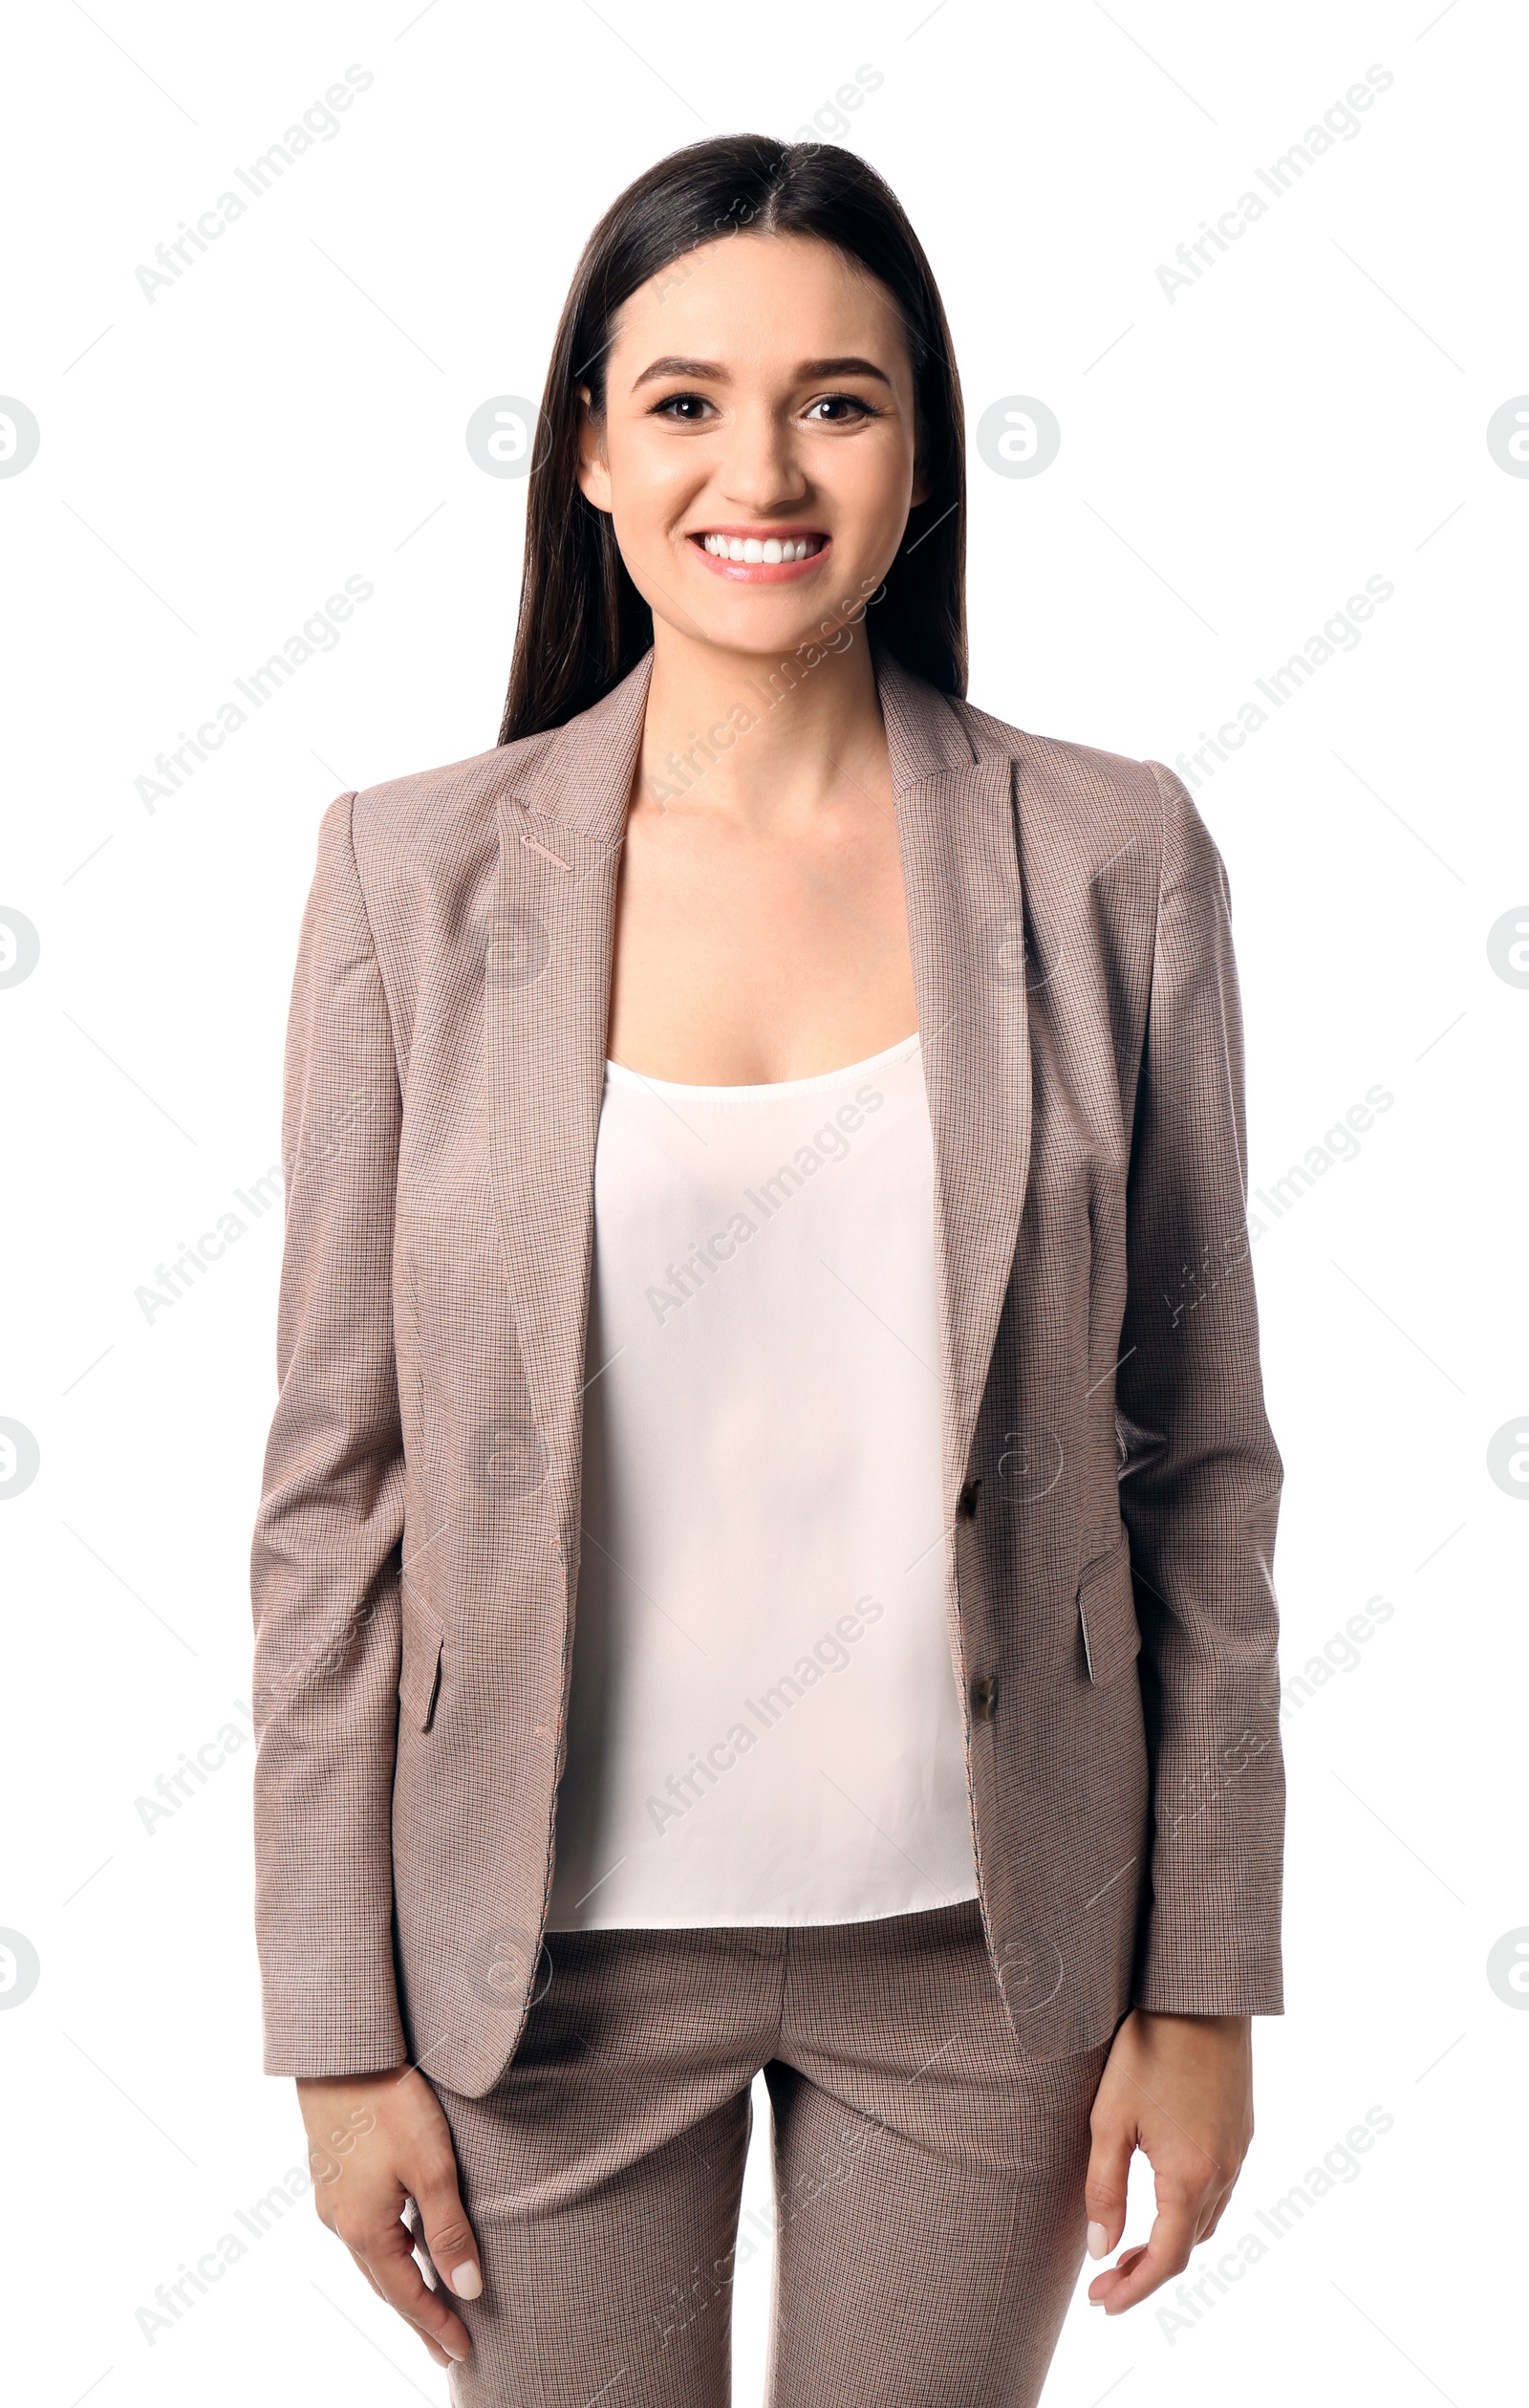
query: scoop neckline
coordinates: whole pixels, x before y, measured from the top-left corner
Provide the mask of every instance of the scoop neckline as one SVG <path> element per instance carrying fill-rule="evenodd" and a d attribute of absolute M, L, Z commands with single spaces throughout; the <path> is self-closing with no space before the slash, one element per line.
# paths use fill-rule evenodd
<path fill-rule="evenodd" d="M 913 1054 L 921 1044 L 921 1032 L 916 1029 L 891 1046 L 856 1062 L 799 1079 L 753 1083 L 710 1085 L 659 1079 L 636 1072 L 608 1056 L 605 1063 L 606 1079 L 613 1084 L 693 1100 L 751 1101 L 766 1098 L 786 1098 L 837 1086 L 861 1075 L 888 1068 Z"/>

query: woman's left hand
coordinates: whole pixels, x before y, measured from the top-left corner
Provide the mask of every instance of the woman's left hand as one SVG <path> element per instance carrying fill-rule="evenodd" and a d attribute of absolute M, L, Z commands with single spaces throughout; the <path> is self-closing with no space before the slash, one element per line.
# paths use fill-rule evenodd
<path fill-rule="evenodd" d="M 1155 2174 L 1156 2215 L 1147 2243 L 1133 2245 L 1089 2285 L 1088 2300 L 1113 2315 L 1132 2306 L 1186 2267 L 1193 2246 L 1215 2231 L 1253 2135 L 1251 2017 L 1231 2015 L 1191 2016 L 1137 2009 L 1131 2012 L 1116 2033 L 1091 2112 L 1092 2146 L 1086 2188 L 1089 2255 L 1100 2258 L 1119 2244 L 1125 2225 L 1128 2172 L 1133 2149 L 1143 2150 Z"/>

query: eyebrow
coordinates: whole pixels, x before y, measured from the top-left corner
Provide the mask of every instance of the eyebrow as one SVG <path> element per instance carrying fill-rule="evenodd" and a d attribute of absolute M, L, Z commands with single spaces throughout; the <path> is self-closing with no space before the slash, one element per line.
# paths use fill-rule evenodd
<path fill-rule="evenodd" d="M 723 363 L 668 355 L 650 363 L 634 381 L 633 392 L 649 382 L 678 377 L 726 383 L 732 380 Z M 859 356 L 839 356 L 802 362 L 796 373 L 799 381 L 822 377 L 856 375 L 872 379 L 893 390 L 892 380 L 883 369 Z"/>

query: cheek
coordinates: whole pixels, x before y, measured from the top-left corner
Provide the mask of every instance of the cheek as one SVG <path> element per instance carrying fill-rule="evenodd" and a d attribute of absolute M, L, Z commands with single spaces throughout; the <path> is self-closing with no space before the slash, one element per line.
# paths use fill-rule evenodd
<path fill-rule="evenodd" d="M 899 540 L 910 501 L 911 466 L 899 438 L 888 442 L 845 447 L 840 457 L 825 464 L 820 488 L 833 507 L 836 528 L 836 556 L 840 576 L 834 586 L 834 600 L 854 591 L 854 578 L 871 571 L 882 575 Z"/>
<path fill-rule="evenodd" d="M 906 502 L 913 471 L 913 446 L 910 434 L 902 424 L 882 424 L 869 430 L 862 440 L 843 444 L 824 464 L 825 481 L 849 508 L 863 515 L 869 525 L 900 509 Z"/>
<path fill-rule="evenodd" d="M 668 527 L 705 475 L 698 454 L 640 424 L 613 426 L 608 435 L 609 490 L 619 540 L 646 547 L 669 541 Z"/>

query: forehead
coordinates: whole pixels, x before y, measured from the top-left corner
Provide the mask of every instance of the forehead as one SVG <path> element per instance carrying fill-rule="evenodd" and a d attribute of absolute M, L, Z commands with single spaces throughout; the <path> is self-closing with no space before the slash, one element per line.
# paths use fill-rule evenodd
<path fill-rule="evenodd" d="M 614 320 L 611 358 L 624 377 L 637 375 L 652 357 L 674 354 L 718 361 L 782 364 L 821 355 L 859 352 L 894 375 L 908 364 L 899 314 L 887 290 L 863 267 L 820 239 L 800 234 L 739 234 L 721 237 L 678 256 L 634 293 Z"/>

